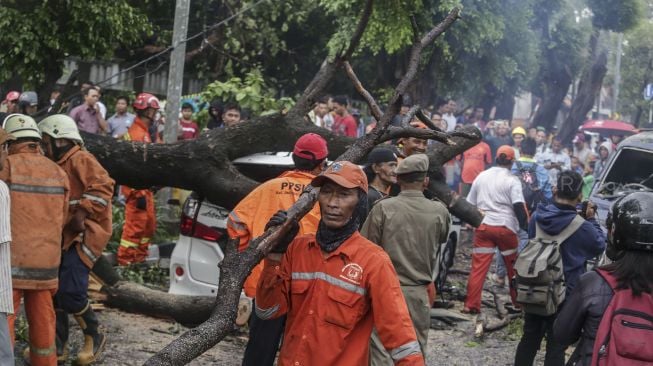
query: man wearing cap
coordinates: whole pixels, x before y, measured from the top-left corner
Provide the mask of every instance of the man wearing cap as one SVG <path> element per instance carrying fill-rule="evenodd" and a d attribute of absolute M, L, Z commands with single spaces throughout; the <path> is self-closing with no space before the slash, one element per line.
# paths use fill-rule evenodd
<path fill-rule="evenodd" d="M 61 256 L 61 241 L 63 228 L 67 217 L 69 204 L 69 182 L 66 173 L 55 163 L 43 155 L 41 148 L 41 134 L 33 118 L 20 114 L 12 114 L 5 119 L 4 126 L 5 130 L 17 138 L 10 142 L 9 155 L 0 173 L 0 179 L 10 187 L 11 207 L 11 273 L 12 277 L 14 309 L 19 309 L 22 298 L 29 326 L 30 362 L 33 366 L 56 364 L 55 329 L 55 313 L 52 299 L 58 287 L 58 273 Z M 13 338 L 14 332 L 15 314 L 9 317 L 9 327 Z"/>
<path fill-rule="evenodd" d="M 582 164 L 585 165 L 589 162 L 590 158 L 594 155 L 591 149 L 588 148 L 585 142 L 586 142 L 585 133 L 578 133 L 572 141 L 573 145 L 573 152 L 572 156 L 577 157 Z"/>
<path fill-rule="evenodd" d="M 369 361 L 369 340 L 374 326 L 384 347 L 389 351 L 396 365 L 424 365 L 424 360 L 392 262 L 382 248 L 363 237 L 357 230 L 366 211 L 367 179 L 361 168 L 351 162 L 341 161 L 333 164 L 322 175 L 315 178 L 311 184 L 320 188 L 318 199 L 321 219 L 316 233 L 295 237 L 297 227 L 278 243 L 267 256 L 257 290 L 256 314 L 265 320 L 287 315 L 286 329 L 278 365 L 337 365 L 342 366 L 367 365 Z M 287 219 L 282 210 L 273 216 L 267 226 L 279 225 Z"/>
<path fill-rule="evenodd" d="M 397 183 L 396 172 L 398 158 L 394 152 L 387 148 L 380 147 L 372 150 L 368 155 L 367 161 L 368 165 L 364 169 L 369 183 L 368 188 L 368 207 L 371 208 L 375 202 L 387 196 L 392 185 Z"/>
<path fill-rule="evenodd" d="M 21 93 L 17 91 L 9 91 L 6 96 L 2 103 L 2 104 L 6 105 L 6 113 L 0 112 L 0 122 L 4 121 L 7 116 L 11 114 L 17 113 L 19 112 L 18 101 Z"/>
<path fill-rule="evenodd" d="M 31 116 L 35 115 L 37 111 L 38 101 L 38 96 L 36 92 L 32 91 L 25 91 L 20 95 L 19 100 L 19 113 Z"/>
<path fill-rule="evenodd" d="M 526 136 L 526 131 L 523 127 L 519 126 L 516 126 L 512 131 L 512 135 L 513 143 L 512 145 L 515 152 L 515 158 L 518 159 L 520 158 L 520 154 L 521 144 L 524 140 Z"/>
<path fill-rule="evenodd" d="M 280 210 L 285 210 L 291 207 L 314 178 L 324 170 L 328 153 L 326 141 L 320 136 L 309 132 L 298 139 L 293 149 L 292 158 L 296 169 L 284 173 L 279 176 L 260 185 L 239 202 L 229 215 L 227 222 L 227 228 L 230 238 L 239 238 L 239 250 L 244 251 L 251 240 L 263 234 L 266 229 L 266 224 L 272 215 Z M 263 320 L 254 313 L 250 319 L 250 334 L 249 341 L 244 354 L 243 365 L 273 365 L 283 330 L 285 318 L 270 320 Z M 316 232 L 320 218 L 319 208 L 315 207 L 299 222 L 301 234 L 310 234 Z M 256 289 L 263 266 L 262 262 L 253 269 L 250 275 L 245 282 L 243 288 L 246 295 L 251 298 L 256 298 Z"/>
<path fill-rule="evenodd" d="M 11 206 L 9 189 L 5 182 L 0 179 L 0 365 L 14 365 L 13 348 L 8 326 L 8 316 L 14 313 L 13 304 L 11 270 L 11 256 L 10 249 L 11 241 L 10 210 Z M 8 156 L 8 142 L 15 140 L 14 136 L 7 133 L 4 129 L 0 128 L 0 172 L 3 168 Z"/>
<path fill-rule="evenodd" d="M 401 161 L 397 168 L 397 180 L 402 190 L 398 196 L 385 199 L 378 202 L 371 211 L 361 230 L 361 234 L 371 241 L 380 245 L 388 254 L 397 272 L 402 291 L 423 353 L 425 353 L 430 325 L 430 303 L 426 288 L 433 282 L 435 275 L 434 261 L 441 243 L 446 242 L 450 223 L 450 217 L 446 206 L 438 201 L 428 200 L 422 192 L 428 186 L 429 180 L 427 173 L 430 159 L 424 154 L 414 154 Z M 375 333 L 371 342 L 371 365 L 392 365 L 392 359 Z"/>
<path fill-rule="evenodd" d="M 507 268 L 508 278 L 513 278 L 513 267 L 517 252 L 518 242 L 517 233 L 519 229 L 526 230 L 529 222 L 520 181 L 511 171 L 515 156 L 513 148 L 507 144 L 498 148 L 496 156 L 496 166 L 481 173 L 473 183 L 467 199 L 472 205 L 476 205 L 484 215 L 481 225 L 475 231 L 472 254 L 472 269 L 468 280 L 467 293 L 463 313 L 476 313 L 480 311 L 482 290 L 486 275 L 492 261 L 496 246 L 500 250 Z M 515 290 L 511 285 L 510 293 L 514 304 L 516 294 Z"/>

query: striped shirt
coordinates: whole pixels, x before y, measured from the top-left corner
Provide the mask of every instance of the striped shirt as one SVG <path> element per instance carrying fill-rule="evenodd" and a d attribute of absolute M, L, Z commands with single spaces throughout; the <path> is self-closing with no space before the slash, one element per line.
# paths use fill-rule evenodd
<path fill-rule="evenodd" d="M 11 265 L 10 246 L 11 238 L 10 215 L 10 195 L 7 185 L 2 181 L 0 181 L 0 313 L 6 313 L 10 314 L 14 312 L 13 305 L 12 286 Z"/>

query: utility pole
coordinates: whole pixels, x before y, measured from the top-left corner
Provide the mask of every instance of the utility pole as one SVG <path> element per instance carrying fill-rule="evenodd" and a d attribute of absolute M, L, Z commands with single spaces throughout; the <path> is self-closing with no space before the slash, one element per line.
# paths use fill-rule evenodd
<path fill-rule="evenodd" d="M 171 143 L 177 141 L 177 128 L 179 116 L 180 104 L 183 82 L 186 47 L 186 42 L 184 41 L 187 36 L 190 4 L 190 0 L 176 0 L 172 45 L 173 49 L 170 56 L 170 60 L 167 84 L 167 98 L 165 110 L 166 120 L 164 132 L 164 143 Z"/>
<path fill-rule="evenodd" d="M 613 115 L 618 111 L 618 100 L 619 96 L 621 79 L 621 75 L 620 71 L 621 67 L 622 45 L 623 41 L 623 33 L 619 33 L 617 38 L 617 42 L 616 59 L 615 66 L 614 89 L 614 96 L 612 110 Z"/>

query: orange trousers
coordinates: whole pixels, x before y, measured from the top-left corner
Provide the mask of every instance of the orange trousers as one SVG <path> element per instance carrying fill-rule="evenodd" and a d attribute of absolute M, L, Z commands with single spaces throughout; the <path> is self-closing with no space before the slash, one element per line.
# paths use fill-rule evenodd
<path fill-rule="evenodd" d="M 125 221 L 117 257 L 118 265 L 127 265 L 133 263 L 140 263 L 144 262 L 148 255 L 149 244 L 156 230 L 156 219 L 153 194 L 150 190 L 143 190 L 141 191 L 145 198 L 146 206 L 144 210 L 137 207 L 137 199 L 128 199 L 125 205 Z"/>
<path fill-rule="evenodd" d="M 500 250 L 505 262 L 510 284 L 510 293 L 513 304 L 516 304 L 516 291 L 512 284 L 512 279 L 514 275 L 514 263 L 517 257 L 518 237 L 516 233 L 503 226 L 492 226 L 481 224 L 475 231 L 472 254 L 472 268 L 468 279 L 467 290 L 467 294 L 465 302 L 465 308 L 476 311 L 480 311 L 482 291 L 486 276 L 494 257 L 496 246 Z"/>
<path fill-rule="evenodd" d="M 29 327 L 30 362 L 32 366 L 52 366 L 57 365 L 57 358 L 55 342 L 55 314 L 53 300 L 56 289 L 46 290 L 28 290 L 14 289 L 13 294 L 14 310 L 18 311 L 20 304 L 21 298 L 24 298 L 24 303 L 26 315 Z M 10 336 L 15 345 L 15 324 L 16 314 L 8 316 Z"/>

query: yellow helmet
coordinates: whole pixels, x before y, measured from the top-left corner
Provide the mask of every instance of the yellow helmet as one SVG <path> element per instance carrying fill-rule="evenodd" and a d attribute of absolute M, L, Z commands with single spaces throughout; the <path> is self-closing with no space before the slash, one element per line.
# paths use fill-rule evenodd
<path fill-rule="evenodd" d="M 81 144 L 83 144 L 83 140 L 80 134 L 75 121 L 69 116 L 62 114 L 56 114 L 47 117 L 40 122 L 38 126 L 42 134 L 46 134 L 56 139 L 67 139 L 79 142 Z"/>
<path fill-rule="evenodd" d="M 512 135 L 519 134 L 526 136 L 526 132 L 524 128 L 519 126 L 512 130 Z"/>
<path fill-rule="evenodd" d="M 41 135 L 39 130 L 35 121 L 32 117 L 22 114 L 9 114 L 4 120 L 2 126 L 6 132 L 12 134 L 16 139 L 25 138 L 32 138 L 41 139 Z"/>

